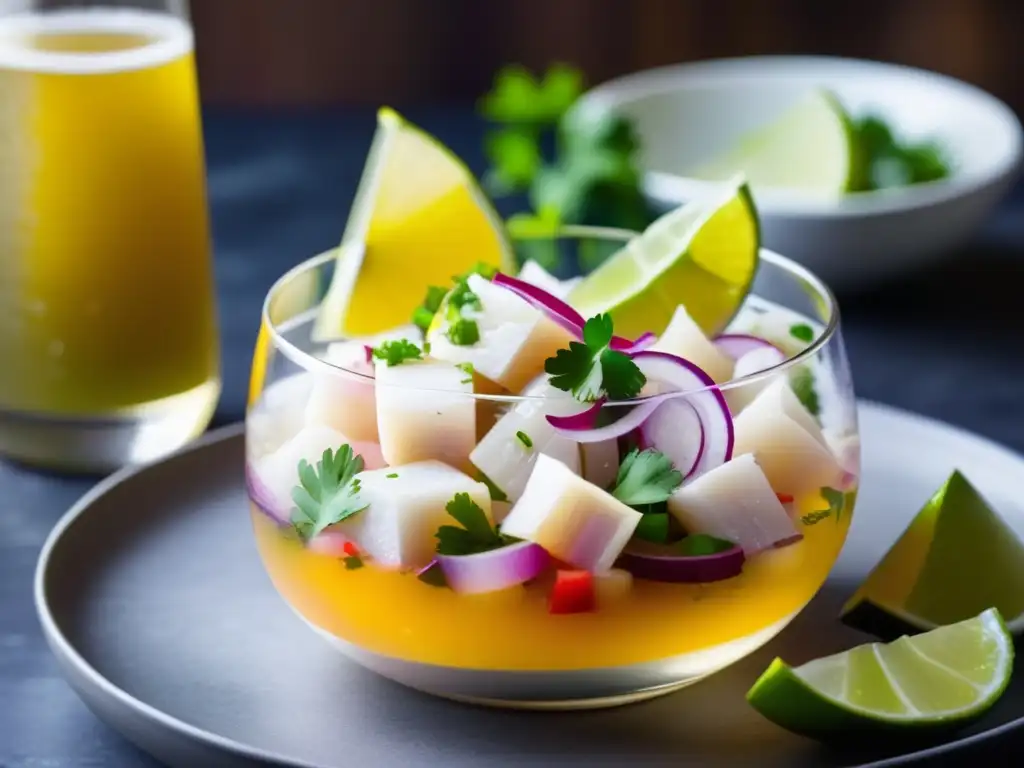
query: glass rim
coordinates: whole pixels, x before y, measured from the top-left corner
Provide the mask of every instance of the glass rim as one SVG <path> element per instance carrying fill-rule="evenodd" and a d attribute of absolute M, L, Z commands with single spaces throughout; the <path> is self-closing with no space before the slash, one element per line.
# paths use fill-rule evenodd
<path fill-rule="evenodd" d="M 773 377 L 798 366 L 813 358 L 829 344 L 841 324 L 838 302 L 831 288 L 811 270 L 787 257 L 763 247 L 758 251 L 760 259 L 796 278 L 812 289 L 823 302 L 829 317 L 823 332 L 806 347 L 777 365 L 730 381 L 675 393 L 682 398 L 716 390 L 723 392 Z M 261 307 L 261 323 L 269 335 L 269 344 L 306 371 L 333 371 L 366 383 L 376 383 L 375 377 L 320 358 L 300 348 L 285 337 L 282 326 L 311 318 L 313 312 L 321 307 L 321 303 L 280 323 L 274 323 L 270 313 L 271 302 L 295 279 L 330 262 L 345 245 L 344 243 L 300 262 L 278 278 L 268 290 Z M 581 239 L 586 237 L 626 242 L 638 236 L 638 232 L 626 229 L 583 225 L 564 225 L 555 234 L 526 237 L 509 237 L 513 241 L 555 239 Z M 512 404 L 550 399 L 543 395 L 472 393 L 461 393 L 470 399 Z M 604 407 L 626 407 L 638 405 L 651 400 L 663 400 L 674 393 L 654 393 L 624 401 L 605 401 Z M 452 390 L 388 384 L 384 386 L 415 391 L 453 394 Z M 327 344 L 355 340 L 341 337 L 323 342 Z"/>

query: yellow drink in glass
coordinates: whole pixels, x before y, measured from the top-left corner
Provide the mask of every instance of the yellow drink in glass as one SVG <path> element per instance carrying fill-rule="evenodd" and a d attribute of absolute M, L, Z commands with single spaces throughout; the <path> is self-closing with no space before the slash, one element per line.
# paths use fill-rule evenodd
<path fill-rule="evenodd" d="M 0 16 L 0 361 L 0 451 L 35 462 L 83 468 L 104 468 L 157 455 L 180 445 L 206 426 L 219 393 L 218 349 L 201 129 L 190 26 L 176 15 L 120 9 L 83 8 Z M 70 447 L 63 432 L 78 432 Z"/>

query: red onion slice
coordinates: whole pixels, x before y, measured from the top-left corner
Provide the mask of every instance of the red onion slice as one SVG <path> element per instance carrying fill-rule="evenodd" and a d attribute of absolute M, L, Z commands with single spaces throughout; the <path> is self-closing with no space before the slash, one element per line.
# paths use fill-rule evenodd
<path fill-rule="evenodd" d="M 571 333 L 580 338 L 585 320 L 579 313 L 568 304 L 557 297 L 529 283 L 499 272 L 494 277 L 492 282 L 509 290 L 519 296 L 537 309 L 543 312 L 552 320 Z"/>
<path fill-rule="evenodd" d="M 461 594 L 478 594 L 506 589 L 523 583 L 538 576 L 551 562 L 548 553 L 534 542 L 522 541 L 497 549 L 471 555 L 454 556 L 437 554 L 436 560 L 443 572 L 448 585 L 454 591 Z"/>
<path fill-rule="evenodd" d="M 668 547 L 660 547 L 654 550 L 654 544 L 646 547 L 628 547 L 619 558 L 617 566 L 632 573 L 634 577 L 654 581 L 673 583 L 709 583 L 734 577 L 741 573 L 745 560 L 744 551 L 736 546 L 724 551 L 712 554 L 696 556 L 685 556 L 672 553 Z"/>
<path fill-rule="evenodd" d="M 575 439 L 576 434 L 594 429 L 599 415 L 606 399 L 600 398 L 585 410 L 566 416 L 547 414 L 546 419 L 553 427 Z"/>
<path fill-rule="evenodd" d="M 770 341 L 753 335 L 735 333 L 737 334 L 723 334 L 716 337 L 713 342 L 717 349 L 735 361 L 750 352 L 767 348 L 776 350 L 781 358 L 780 362 L 786 359 L 785 353 Z"/>
<path fill-rule="evenodd" d="M 651 332 L 646 332 L 630 343 L 630 341 L 616 336 L 612 338 L 609 346 L 613 349 L 624 353 L 631 356 L 652 346 L 657 342 L 658 337 Z"/>
<path fill-rule="evenodd" d="M 729 461 L 732 457 L 735 439 L 732 415 L 723 394 L 710 377 L 700 368 L 687 360 L 668 353 L 647 350 L 636 354 L 633 359 L 648 379 L 665 384 L 683 393 L 684 402 L 690 406 L 697 415 L 702 433 L 702 450 L 685 478 L 690 479 Z M 693 434 L 684 434 L 682 430 L 672 428 L 671 417 L 681 412 L 675 408 L 659 418 L 656 411 L 650 415 L 650 419 L 661 418 L 668 420 L 668 424 L 655 430 L 665 438 L 651 446 L 668 455 L 677 454 L 684 455 L 690 452 L 687 448 L 694 439 Z M 669 442 L 673 435 L 677 443 Z"/>
<path fill-rule="evenodd" d="M 251 502 L 258 510 L 277 524 L 290 525 L 290 510 L 281 509 L 274 494 L 258 475 L 251 463 L 247 462 L 245 471 L 247 491 Z"/>
<path fill-rule="evenodd" d="M 706 444 L 706 433 L 698 413 L 689 402 L 681 397 L 664 402 L 644 423 L 640 428 L 643 447 L 652 447 L 664 453 L 685 478 L 691 475 L 700 463 Z"/>
<path fill-rule="evenodd" d="M 492 282 L 511 291 L 545 314 L 556 323 L 574 335 L 575 339 L 582 339 L 583 327 L 586 321 L 574 308 L 558 297 L 532 284 L 499 272 L 494 277 Z M 609 345 L 612 349 L 631 355 L 648 348 L 657 342 L 657 338 L 651 331 L 643 334 L 634 341 L 617 336 L 613 337 Z"/>

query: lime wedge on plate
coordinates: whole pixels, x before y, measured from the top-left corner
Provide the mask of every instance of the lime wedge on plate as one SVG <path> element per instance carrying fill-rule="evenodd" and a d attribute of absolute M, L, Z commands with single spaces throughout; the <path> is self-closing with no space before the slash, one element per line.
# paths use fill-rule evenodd
<path fill-rule="evenodd" d="M 338 263 L 316 320 L 313 337 L 320 340 L 348 336 L 372 335 L 408 322 L 429 285 L 448 285 L 453 275 L 463 273 L 479 262 L 514 271 L 515 260 L 501 220 L 471 173 L 455 155 L 434 138 L 406 121 L 389 108 L 378 111 L 378 126 L 338 252 Z"/>
<path fill-rule="evenodd" d="M 837 197 L 855 188 L 862 170 L 851 120 L 835 97 L 826 91 L 815 89 L 769 124 L 741 138 L 732 148 L 686 174 L 694 178 L 714 181 L 727 179 L 742 173 L 753 188 L 787 188 L 824 197 Z"/>
<path fill-rule="evenodd" d="M 889 644 L 868 644 L 794 668 L 777 658 L 748 692 L 747 699 L 756 710 L 776 724 L 790 731 L 825 740 L 879 728 L 919 731 L 960 726 L 984 713 L 1005 690 L 1012 672 L 1014 651 L 1012 640 L 997 610 L 990 609 L 971 619 L 913 637 L 902 637 Z"/>
<path fill-rule="evenodd" d="M 663 215 L 578 284 L 569 296 L 569 302 L 585 317 L 611 312 L 617 334 L 634 338 L 648 331 L 659 333 L 665 329 L 679 304 L 685 305 L 690 315 L 709 336 L 720 332 L 732 318 L 748 292 L 758 265 L 760 242 L 758 217 L 746 183 L 731 181 L 715 198 L 692 201 Z"/>
<path fill-rule="evenodd" d="M 956 471 L 926 504 L 844 607 L 841 616 L 843 623 L 885 639 L 909 632 L 925 630 L 963 620 L 988 607 L 995 607 L 1006 617 L 1011 630 L 1018 630 L 1024 621 L 1024 543 L 960 472 Z"/>

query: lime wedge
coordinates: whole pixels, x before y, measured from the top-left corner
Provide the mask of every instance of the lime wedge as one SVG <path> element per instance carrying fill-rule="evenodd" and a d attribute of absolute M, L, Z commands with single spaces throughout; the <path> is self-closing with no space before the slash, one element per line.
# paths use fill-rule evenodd
<path fill-rule="evenodd" d="M 791 189 L 826 197 L 837 197 L 857 187 L 861 166 L 851 120 L 834 96 L 823 90 L 814 90 L 769 124 L 742 137 L 731 149 L 685 175 L 707 180 L 725 180 L 741 172 L 755 190 L 762 187 Z"/>
<path fill-rule="evenodd" d="M 337 256 L 337 264 L 332 281 L 319 310 L 313 333 L 316 340 L 376 334 L 408 322 L 415 307 L 419 305 L 428 285 L 449 285 L 452 275 L 461 274 L 479 262 L 514 271 L 515 260 L 501 220 L 469 170 L 450 150 L 389 108 L 378 111 L 378 125 Z"/>
<path fill-rule="evenodd" d="M 794 668 L 776 658 L 747 694 L 748 701 L 761 714 L 782 728 L 817 739 L 834 739 L 877 728 L 914 730 L 949 728 L 962 725 L 985 712 L 1005 690 L 1012 672 L 1014 651 L 1011 638 L 997 610 L 991 608 L 976 617 L 914 637 L 902 637 L 889 644 L 871 643 Z"/>
<path fill-rule="evenodd" d="M 961 621 L 990 606 L 997 608 L 1007 619 L 1012 631 L 1019 630 L 1024 622 L 1024 543 L 959 471 L 955 471 L 926 504 L 844 607 L 840 618 L 844 623 L 884 639 Z"/>
<path fill-rule="evenodd" d="M 569 296 L 569 301 L 585 317 L 610 311 L 614 321 L 616 334 L 634 338 L 648 331 L 659 333 L 667 326 L 678 305 L 685 305 L 690 315 L 709 336 L 717 333 L 730 321 L 747 294 L 758 265 L 760 240 L 758 219 L 747 185 L 735 179 L 713 198 L 692 201 L 663 215 L 579 283 Z"/>

